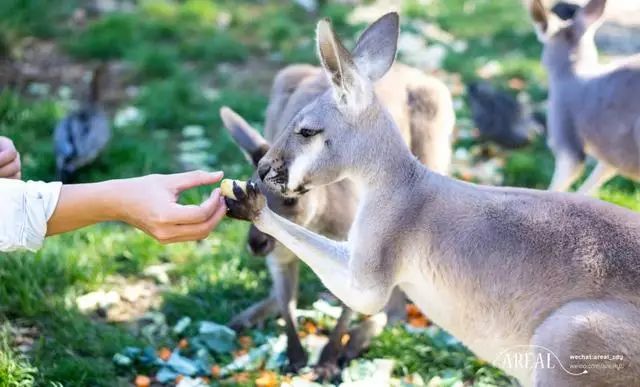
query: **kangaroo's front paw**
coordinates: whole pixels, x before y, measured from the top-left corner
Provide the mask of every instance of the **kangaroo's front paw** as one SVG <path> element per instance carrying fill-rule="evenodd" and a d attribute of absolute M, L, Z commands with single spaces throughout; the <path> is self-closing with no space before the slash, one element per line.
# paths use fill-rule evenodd
<path fill-rule="evenodd" d="M 221 190 L 226 202 L 227 210 L 227 215 L 233 218 L 250 221 L 252 222 L 256 220 L 266 205 L 266 199 L 260 192 L 256 184 L 250 181 L 246 183 L 233 180 L 224 180 L 221 185 Z"/>

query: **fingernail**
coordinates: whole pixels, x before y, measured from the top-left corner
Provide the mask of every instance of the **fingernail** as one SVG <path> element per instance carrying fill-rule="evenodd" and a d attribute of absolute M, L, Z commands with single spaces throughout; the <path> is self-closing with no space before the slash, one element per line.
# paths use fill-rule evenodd
<path fill-rule="evenodd" d="M 224 174 L 224 172 L 222 171 L 215 171 L 217 172 L 212 172 L 210 173 L 212 177 L 217 179 L 222 177 Z"/>

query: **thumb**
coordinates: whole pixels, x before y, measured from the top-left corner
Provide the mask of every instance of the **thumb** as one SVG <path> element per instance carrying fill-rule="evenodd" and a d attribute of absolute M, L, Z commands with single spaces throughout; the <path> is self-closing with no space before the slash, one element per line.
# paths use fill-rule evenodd
<path fill-rule="evenodd" d="M 224 175 L 222 171 L 208 172 L 200 170 L 187 172 L 170 175 L 168 175 L 174 187 L 180 192 L 200 186 L 214 184 L 218 182 Z"/>

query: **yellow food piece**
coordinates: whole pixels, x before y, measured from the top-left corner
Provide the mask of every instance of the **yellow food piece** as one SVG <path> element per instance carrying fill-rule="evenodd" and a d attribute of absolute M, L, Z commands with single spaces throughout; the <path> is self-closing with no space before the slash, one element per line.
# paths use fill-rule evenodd
<path fill-rule="evenodd" d="M 245 193 L 246 192 L 247 182 L 242 181 L 238 180 L 228 179 L 223 179 L 220 186 L 222 195 L 233 200 L 238 200 L 233 192 L 233 185 L 234 181 Z"/>

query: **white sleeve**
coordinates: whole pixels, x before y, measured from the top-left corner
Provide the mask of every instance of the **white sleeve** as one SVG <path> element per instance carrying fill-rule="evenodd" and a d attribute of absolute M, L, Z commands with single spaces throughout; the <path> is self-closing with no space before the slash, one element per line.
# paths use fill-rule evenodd
<path fill-rule="evenodd" d="M 25 182 L 17 180 L 0 178 L 0 251 L 5 252 L 20 249 L 26 249 L 34 251 L 41 247 L 47 232 L 47 223 L 57 206 L 62 184 L 58 182 L 49 183 L 29 181 Z"/>

